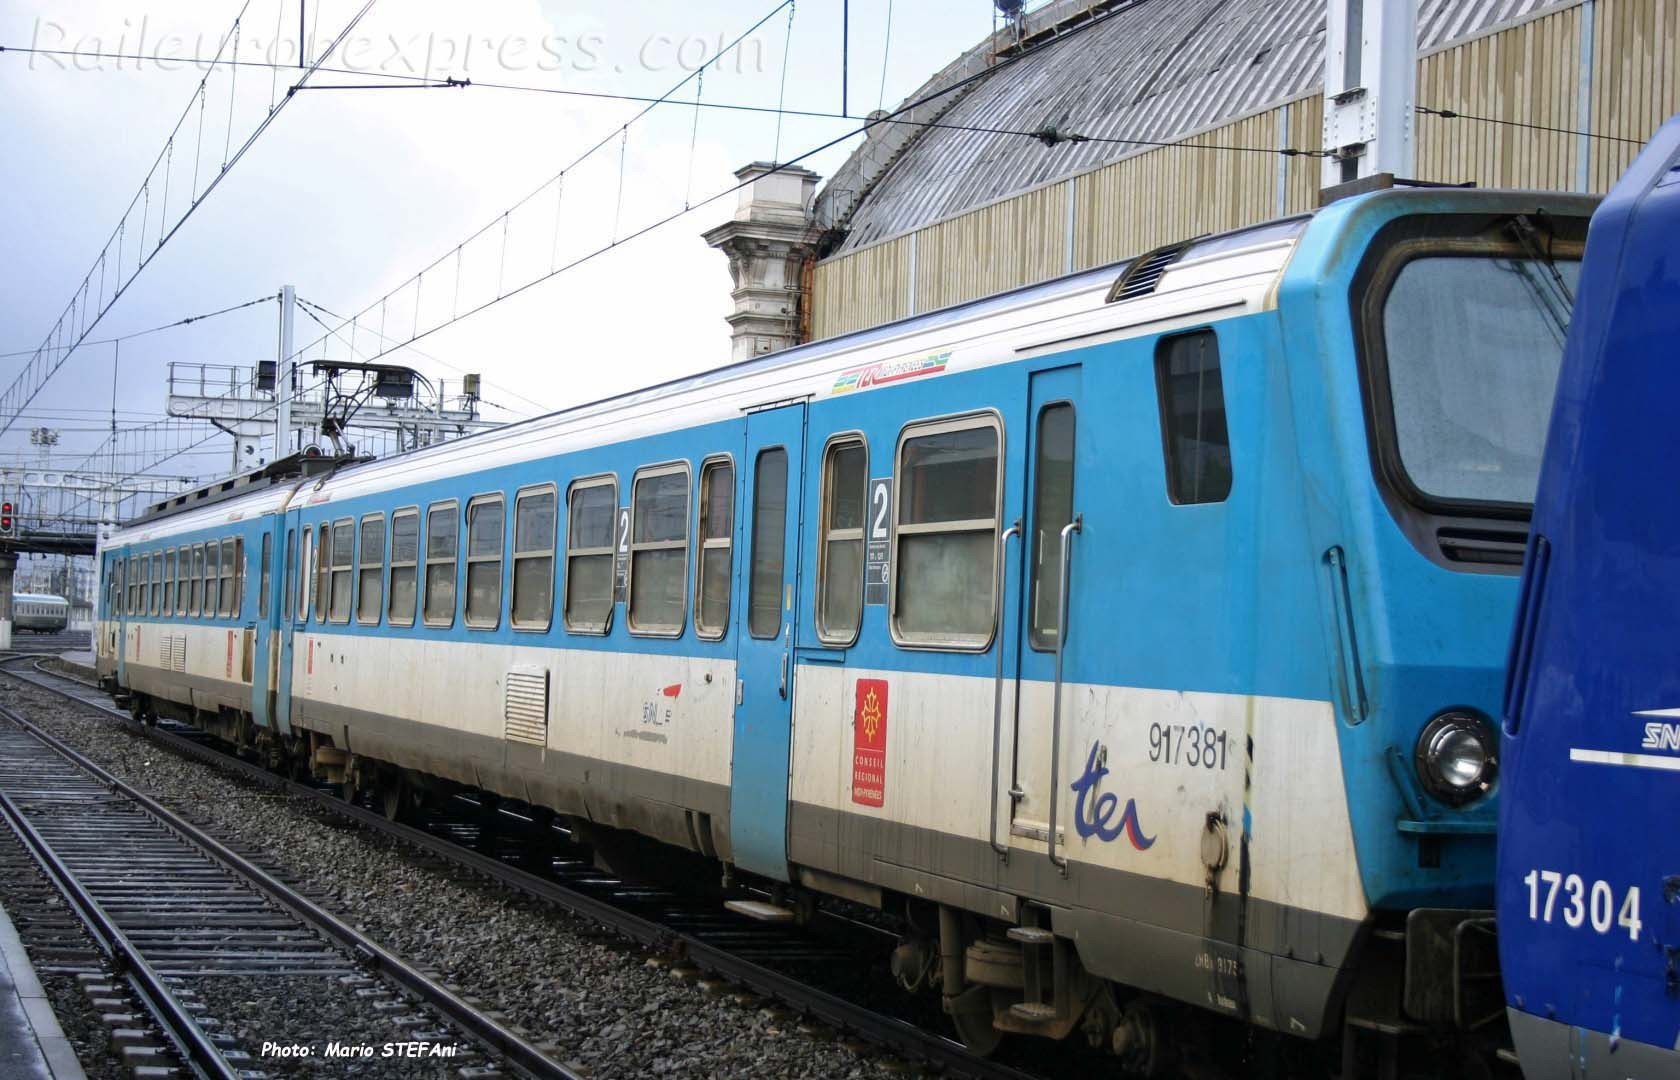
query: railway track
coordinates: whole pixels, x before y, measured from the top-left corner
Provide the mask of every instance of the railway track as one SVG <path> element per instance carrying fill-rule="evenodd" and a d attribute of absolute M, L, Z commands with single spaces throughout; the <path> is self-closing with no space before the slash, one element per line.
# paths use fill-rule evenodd
<path fill-rule="evenodd" d="M 624 882 L 598 871 L 584 860 L 561 857 L 546 861 L 553 872 L 538 875 L 504 860 L 517 857 L 487 842 L 469 814 L 434 822 L 435 832 L 388 820 L 382 813 L 343 800 L 337 794 L 287 779 L 209 745 L 191 728 L 174 729 L 167 722 L 144 729 L 147 736 L 172 751 L 233 772 L 286 795 L 314 800 L 331 814 L 402 841 L 438 862 L 477 873 L 507 887 L 603 926 L 673 961 L 777 1002 L 808 1019 L 824 1023 L 925 1067 L 948 1075 L 987 1080 L 1033 1080 L 1034 1075 L 1005 1063 L 976 1057 L 954 1040 L 811 984 L 796 973 L 802 967 L 832 966 L 848 958 L 841 947 L 796 931 L 745 922 L 712 906 L 701 908 L 662 889 Z M 21 655 L 0 660 L 0 671 L 130 726 L 133 720 L 112 705 L 104 692 L 80 680 L 42 670 L 43 656 Z"/>
<path fill-rule="evenodd" d="M 480 1077 L 518 1075 L 545 1080 L 576 1080 L 577 1075 L 489 1016 L 186 820 L 128 785 L 10 708 L 0 706 L 0 812 L 18 840 L 90 934 L 110 981 L 88 980 L 95 1007 L 120 1018 L 111 1039 L 127 1065 L 182 1065 L 201 1078 L 247 1079 L 275 1049 L 243 1044 L 216 1013 L 244 999 L 312 1001 L 351 1056 L 396 1046 L 398 1054 L 447 1058 L 450 1066 Z M 25 889 L 24 902 L 43 906 L 41 889 Z"/>

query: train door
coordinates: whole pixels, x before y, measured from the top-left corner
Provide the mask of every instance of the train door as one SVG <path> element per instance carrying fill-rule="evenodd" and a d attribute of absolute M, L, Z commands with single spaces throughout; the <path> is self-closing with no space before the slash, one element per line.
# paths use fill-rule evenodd
<path fill-rule="evenodd" d="M 782 881 L 787 881 L 787 824 L 793 688 L 793 656 L 799 600 L 798 548 L 806 408 L 799 404 L 748 414 L 740 480 L 737 550 L 747 553 L 741 569 L 744 588 L 736 588 L 737 665 L 732 754 L 731 833 L 734 862 L 741 868 Z"/>
<path fill-rule="evenodd" d="M 128 634 L 129 584 L 134 562 L 131 557 L 120 555 L 115 559 L 117 588 L 111 618 L 116 624 L 116 667 L 118 686 L 127 687 L 126 668 L 126 658 L 128 654 Z"/>
<path fill-rule="evenodd" d="M 1074 484 L 1081 371 L 1077 365 L 1033 373 L 1030 380 L 1027 432 L 1025 503 L 1018 567 L 1020 587 L 1014 591 L 1016 627 L 1015 731 L 1012 784 L 1000 797 L 1009 801 L 1009 845 L 1039 851 L 1048 846 L 1053 859 L 1064 848 L 1069 825 L 1064 794 L 1069 790 L 1072 750 L 1057 727 L 1066 723 L 1057 701 L 1067 699 L 1062 686 L 1062 651 L 1068 635 L 1064 614 L 1078 575 L 1077 559 L 1079 522 Z M 1064 552 L 1073 556 L 1064 564 Z M 1000 648 L 1009 643 L 1003 635 Z"/>
<path fill-rule="evenodd" d="M 299 527 L 299 514 L 291 513 L 284 516 L 284 570 L 275 600 L 273 619 L 277 641 L 272 648 L 276 669 L 273 720 L 276 731 L 281 734 L 291 734 L 290 714 L 295 626 L 306 614 L 308 575 L 301 572 L 300 533 L 305 550 L 310 541 L 310 531 Z"/>
<path fill-rule="evenodd" d="M 254 624 L 255 640 L 251 686 L 253 716 L 258 727 L 274 727 L 283 735 L 288 729 L 276 709 L 278 678 L 278 630 L 283 603 L 283 575 L 279 571 L 277 552 L 284 532 L 282 516 L 266 520 L 259 542 L 257 582 L 258 610 Z"/>

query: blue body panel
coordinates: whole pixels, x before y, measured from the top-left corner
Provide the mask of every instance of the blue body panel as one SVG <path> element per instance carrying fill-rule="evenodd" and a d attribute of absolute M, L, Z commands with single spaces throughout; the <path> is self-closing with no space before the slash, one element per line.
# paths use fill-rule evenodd
<path fill-rule="evenodd" d="M 1593 219 L 1549 435 L 1525 573 L 1523 603 L 1513 638 L 1504 741 L 1504 787 L 1498 879 L 1499 938 L 1505 986 L 1524 1067 L 1529 1076 L 1680 1076 L 1680 836 L 1673 827 L 1680 797 L 1680 506 L 1672 486 L 1680 450 L 1673 408 L 1680 396 L 1680 245 L 1680 117 L 1659 130 Z M 1524 1042 L 1524 1032 L 1544 1033 L 1549 1022 L 1557 1038 Z M 1663 1063 L 1633 1064 L 1638 1054 L 1666 1054 Z"/>

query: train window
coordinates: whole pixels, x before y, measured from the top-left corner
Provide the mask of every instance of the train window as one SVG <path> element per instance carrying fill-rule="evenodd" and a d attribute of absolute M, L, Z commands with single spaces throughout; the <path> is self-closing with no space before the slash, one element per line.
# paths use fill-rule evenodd
<path fill-rule="evenodd" d="M 980 416 L 911 425 L 901 434 L 898 453 L 897 510 L 892 570 L 891 622 L 896 642 L 914 646 L 979 649 L 988 645 L 995 623 L 994 582 L 1001 472 L 999 465 L 1000 426 L 994 416 Z"/>
<path fill-rule="evenodd" d="M 318 527 L 315 551 L 316 569 L 314 591 L 314 621 L 318 624 L 326 624 L 331 599 L 330 584 L 333 556 L 329 524 L 323 521 Z"/>
<path fill-rule="evenodd" d="M 703 638 L 720 639 L 727 629 L 731 594 L 734 479 L 733 461 L 726 457 L 707 461 L 702 467 L 700 487 L 695 622 L 697 634 Z"/>
<path fill-rule="evenodd" d="M 135 597 L 136 586 L 135 582 L 134 559 L 132 555 L 125 559 L 125 612 L 131 615 L 135 613 L 136 606 Z"/>
<path fill-rule="evenodd" d="M 269 617 L 271 604 L 270 593 L 272 586 L 273 560 L 273 534 L 266 531 L 262 537 L 260 553 L 259 588 L 258 613 L 259 618 L 265 620 Z"/>
<path fill-rule="evenodd" d="M 220 547 L 213 541 L 206 544 L 206 559 L 204 575 L 203 610 L 204 617 L 211 618 L 217 616 L 220 597 L 219 581 Z"/>
<path fill-rule="evenodd" d="M 220 542 L 220 589 L 219 614 L 225 617 L 236 616 L 238 609 L 235 572 L 238 559 L 234 539 L 225 539 Z"/>
<path fill-rule="evenodd" d="M 516 494 L 511 609 L 511 624 L 518 629 L 547 630 L 551 623 L 552 612 L 557 506 L 556 489 L 551 485 L 540 488 L 524 490 Z"/>
<path fill-rule="evenodd" d="M 175 602 L 176 551 L 172 548 L 164 552 L 164 568 L 163 572 L 164 584 L 161 611 L 163 615 L 168 616 L 174 612 Z"/>
<path fill-rule="evenodd" d="M 505 513 L 503 497 L 497 494 L 476 497 L 469 501 L 467 509 L 467 562 L 465 620 L 468 626 L 480 629 L 495 628 L 500 622 Z"/>
<path fill-rule="evenodd" d="M 1233 479 L 1217 339 L 1213 330 L 1201 330 L 1162 339 L 1157 345 L 1155 367 L 1163 436 L 1168 493 L 1171 502 L 1179 505 L 1220 502 L 1228 497 Z"/>
<path fill-rule="evenodd" d="M 352 518 L 343 518 L 334 522 L 331 528 L 331 554 L 329 615 L 331 623 L 348 624 L 351 612 L 354 569 L 355 543 L 355 524 Z"/>
<path fill-rule="evenodd" d="M 417 590 L 418 534 L 418 508 L 394 511 L 391 522 L 390 589 L 388 616 L 391 625 L 412 626 L 415 618 Z"/>
<path fill-rule="evenodd" d="M 306 620 L 309 612 L 309 594 L 310 584 L 313 580 L 315 555 L 313 545 L 313 530 L 304 526 L 301 530 L 301 549 L 295 603 L 296 620 L 301 623 Z"/>
<path fill-rule="evenodd" d="M 242 537 L 236 537 L 233 542 L 234 546 L 234 563 L 235 567 L 234 582 L 234 598 L 232 605 L 231 613 L 236 617 L 241 615 L 243 608 L 243 600 L 245 593 L 247 574 L 245 560 L 245 555 Z"/>
<path fill-rule="evenodd" d="M 830 645 L 849 645 L 856 640 L 861 620 L 864 559 L 864 542 L 868 452 L 862 436 L 845 436 L 832 439 L 825 451 L 822 485 L 821 536 L 818 553 L 818 581 L 816 621 L 819 639 Z"/>
<path fill-rule="evenodd" d="M 1033 522 L 1028 545 L 1031 614 L 1029 639 L 1034 650 L 1054 651 L 1059 630 L 1062 531 L 1072 520 L 1073 511 L 1075 410 L 1071 403 L 1061 402 L 1048 405 L 1039 412 L 1035 456 Z"/>
<path fill-rule="evenodd" d="M 177 616 L 187 616 L 190 608 L 190 585 L 192 550 L 189 545 L 178 548 L 178 557 L 176 575 L 177 580 L 175 610 Z"/>
<path fill-rule="evenodd" d="M 363 516 L 361 522 L 358 572 L 357 622 L 364 624 L 377 625 L 383 601 L 383 572 L 385 541 L 385 522 L 382 514 L 376 513 Z"/>
<path fill-rule="evenodd" d="M 565 624 L 570 631 L 603 634 L 607 632 L 614 601 L 614 528 L 617 502 L 616 479 L 608 478 L 574 482 L 569 492 L 568 543 L 563 605 Z"/>
<path fill-rule="evenodd" d="M 454 621 L 459 531 L 456 502 L 450 501 L 433 504 L 428 508 L 426 527 L 426 549 L 423 618 L 427 626 L 450 626 Z"/>
<path fill-rule="evenodd" d="M 204 545 L 194 545 L 192 552 L 192 564 L 190 582 L 189 614 L 194 617 L 200 616 L 202 611 L 203 579 L 205 560 Z"/>
<path fill-rule="evenodd" d="M 163 556 L 161 552 L 156 552 L 151 556 L 150 577 L 150 613 L 155 616 L 163 613 Z"/>
<path fill-rule="evenodd" d="M 686 462 L 640 470 L 633 479 L 627 618 L 631 633 L 665 636 L 680 636 L 686 616 L 690 473 Z"/>
<path fill-rule="evenodd" d="M 788 461 L 786 449 L 778 447 L 760 451 L 755 466 L 753 504 L 753 525 L 749 583 L 749 632 L 756 638 L 774 638 L 780 630 L 783 602 Z"/>

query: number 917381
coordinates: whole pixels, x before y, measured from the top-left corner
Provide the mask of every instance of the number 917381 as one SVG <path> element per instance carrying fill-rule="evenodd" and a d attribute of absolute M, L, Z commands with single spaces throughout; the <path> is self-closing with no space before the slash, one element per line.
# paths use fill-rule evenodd
<path fill-rule="evenodd" d="M 1159 764 L 1179 765 L 1210 770 L 1224 770 L 1228 763 L 1228 742 L 1227 733 L 1211 726 L 1152 723 L 1149 732 L 1150 760 Z"/>

